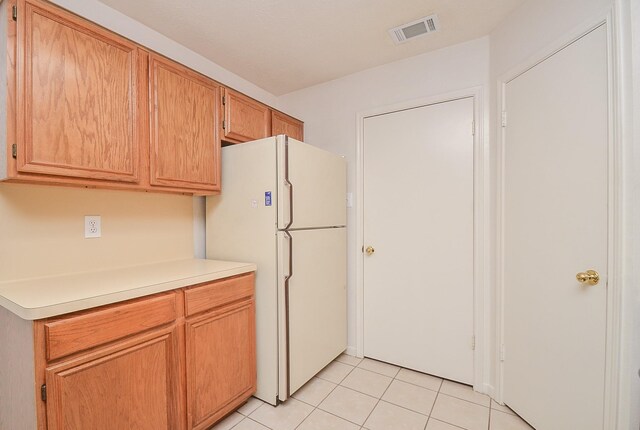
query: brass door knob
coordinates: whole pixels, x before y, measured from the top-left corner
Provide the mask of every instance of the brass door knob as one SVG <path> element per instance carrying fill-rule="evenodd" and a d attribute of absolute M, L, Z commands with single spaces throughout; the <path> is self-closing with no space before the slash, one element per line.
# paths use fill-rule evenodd
<path fill-rule="evenodd" d="M 375 253 L 375 249 L 371 246 L 367 246 L 365 250 L 366 254 L 370 256 L 371 255 L 374 253 Z"/>
<path fill-rule="evenodd" d="M 576 278 L 580 283 L 588 285 L 594 285 L 598 284 L 600 278 L 598 272 L 594 270 L 588 270 L 585 272 L 580 272 L 576 274 Z"/>

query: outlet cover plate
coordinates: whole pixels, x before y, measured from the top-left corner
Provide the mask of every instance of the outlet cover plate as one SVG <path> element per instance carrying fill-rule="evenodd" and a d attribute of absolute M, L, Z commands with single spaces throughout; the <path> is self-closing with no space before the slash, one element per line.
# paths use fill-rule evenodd
<path fill-rule="evenodd" d="M 85 238 L 101 238 L 101 216 L 97 215 L 93 215 L 91 216 L 85 216 L 84 229 L 85 234 Z"/>

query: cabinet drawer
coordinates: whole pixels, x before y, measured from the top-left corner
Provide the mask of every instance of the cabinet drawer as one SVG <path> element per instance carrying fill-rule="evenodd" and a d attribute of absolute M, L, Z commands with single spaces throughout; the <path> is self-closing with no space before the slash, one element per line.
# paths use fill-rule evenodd
<path fill-rule="evenodd" d="M 163 324 L 169 323 L 176 319 L 176 301 L 175 292 L 115 305 L 44 323 L 47 360 L 52 360 L 153 328 Z"/>
<path fill-rule="evenodd" d="M 185 290 L 185 313 L 187 317 L 243 298 L 252 296 L 254 292 L 254 272 L 246 275 L 214 282 Z"/>

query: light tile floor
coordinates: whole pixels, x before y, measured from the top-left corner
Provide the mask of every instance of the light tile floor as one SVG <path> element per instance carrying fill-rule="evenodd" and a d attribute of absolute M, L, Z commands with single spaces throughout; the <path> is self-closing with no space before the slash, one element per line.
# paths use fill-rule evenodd
<path fill-rule="evenodd" d="M 370 359 L 360 359 L 343 354 L 325 368 L 287 401 L 275 407 L 253 398 L 235 412 L 212 428 L 212 430 L 424 430 L 532 430 L 532 428 L 506 407 L 498 404 L 485 395 L 474 392 L 471 387 Z"/>

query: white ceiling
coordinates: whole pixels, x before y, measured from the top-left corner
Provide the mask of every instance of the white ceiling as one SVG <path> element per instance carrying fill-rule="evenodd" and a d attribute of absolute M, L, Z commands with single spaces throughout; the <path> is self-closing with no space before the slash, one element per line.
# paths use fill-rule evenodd
<path fill-rule="evenodd" d="M 487 35 L 511 11 L 525 0 L 178 0 L 99 0 L 104 3 L 148 26 L 275 95 L 280 95 L 366 69 Z M 436 13 L 439 18 L 441 30 L 409 41 L 401 45 L 395 45 L 387 33 L 387 29 Z"/>

